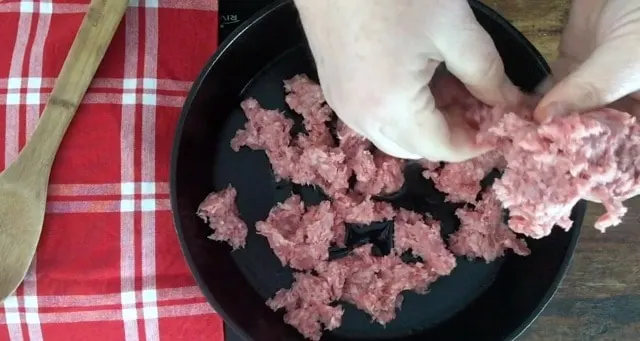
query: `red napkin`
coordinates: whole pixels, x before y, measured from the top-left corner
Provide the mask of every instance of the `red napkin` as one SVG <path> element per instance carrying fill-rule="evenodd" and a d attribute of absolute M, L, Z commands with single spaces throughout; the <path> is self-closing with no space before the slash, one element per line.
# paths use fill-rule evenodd
<path fill-rule="evenodd" d="M 175 126 L 187 92 L 202 66 L 215 50 L 217 41 L 217 0 L 130 0 L 130 7 L 62 144 L 53 168 L 44 228 L 35 259 L 23 285 L 0 306 L 0 341 L 44 340 L 48 341 L 97 340 L 103 341 L 170 340 L 223 340 L 222 322 L 200 293 L 184 261 L 172 223 L 169 195 L 169 164 Z M 86 0 L 46 0 L 36 1 L 0 0 L 0 139 L 5 147 L 0 152 L 0 164 L 4 167 L 13 161 L 35 127 L 90 1 Z"/>

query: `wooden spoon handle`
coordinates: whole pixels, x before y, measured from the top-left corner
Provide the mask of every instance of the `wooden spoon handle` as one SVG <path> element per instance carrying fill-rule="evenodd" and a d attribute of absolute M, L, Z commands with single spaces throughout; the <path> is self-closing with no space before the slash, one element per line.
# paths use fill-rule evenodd
<path fill-rule="evenodd" d="M 126 11 L 128 0 L 92 0 L 90 5 L 63 65 L 37 127 L 32 136 L 14 164 L 24 171 L 31 169 L 30 173 L 42 175 L 43 167 L 51 167 L 60 143 L 86 92 Z M 100 129 L 100 127 L 87 127 L 87 129 Z M 45 177 L 48 181 L 48 171 Z"/>

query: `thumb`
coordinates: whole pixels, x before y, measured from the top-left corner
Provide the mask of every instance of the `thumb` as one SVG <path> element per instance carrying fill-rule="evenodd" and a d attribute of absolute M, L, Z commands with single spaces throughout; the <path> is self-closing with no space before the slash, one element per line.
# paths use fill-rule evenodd
<path fill-rule="evenodd" d="M 614 42 L 602 45 L 595 50 L 588 59 L 566 77 L 560 80 L 547 92 L 538 105 L 534 112 L 534 118 L 539 122 L 544 122 L 555 116 L 565 115 L 574 112 L 585 111 L 608 105 L 640 89 L 640 80 L 637 53 L 625 53 L 629 48 L 628 43 L 624 45 L 615 40 Z"/>
<path fill-rule="evenodd" d="M 440 52 L 448 70 L 466 85 L 467 89 L 477 98 L 488 105 L 511 104 L 517 104 L 522 96 L 520 91 L 506 76 L 502 60 L 494 44 L 493 40 L 473 16 L 470 7 L 467 13 L 460 13 L 464 16 L 452 22 L 459 22 L 461 27 L 447 27 L 445 32 L 439 32 L 433 37 L 434 43 Z"/>

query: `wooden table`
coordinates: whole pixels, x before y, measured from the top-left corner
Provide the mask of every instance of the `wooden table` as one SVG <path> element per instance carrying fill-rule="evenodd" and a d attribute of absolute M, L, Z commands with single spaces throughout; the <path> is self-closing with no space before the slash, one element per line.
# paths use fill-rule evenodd
<path fill-rule="evenodd" d="M 518 341 L 628 341 L 640 339 L 640 198 L 626 202 L 630 210 L 623 223 L 603 234 L 592 227 L 596 217 L 603 211 L 600 205 L 590 204 L 574 258 L 568 274 L 557 294 L 540 317 Z M 542 53 L 549 62 L 557 56 L 557 48 L 563 24 L 568 16 L 569 0 L 485 0 L 484 2 L 496 9 L 513 23 Z"/>

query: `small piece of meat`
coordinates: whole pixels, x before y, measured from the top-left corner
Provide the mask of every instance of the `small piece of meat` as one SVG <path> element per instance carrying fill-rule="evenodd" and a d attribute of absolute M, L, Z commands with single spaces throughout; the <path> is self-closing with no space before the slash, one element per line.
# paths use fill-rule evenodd
<path fill-rule="evenodd" d="M 497 199 L 495 194 L 490 188 L 484 192 L 481 200 L 477 203 L 475 208 L 465 207 L 457 210 L 456 214 L 460 220 L 460 226 L 458 230 L 449 237 L 449 245 L 451 251 L 460 256 L 465 256 L 469 258 L 482 258 L 488 263 L 493 261 L 499 257 L 503 256 L 506 250 L 511 249 L 517 254 L 523 256 L 528 256 L 530 252 L 525 241 L 521 239 L 503 223 L 502 216 L 502 209 L 501 204 Z"/>
<path fill-rule="evenodd" d="M 265 150 L 273 152 L 290 145 L 291 139 L 290 132 L 293 126 L 293 120 L 286 118 L 282 112 L 278 110 L 271 110 L 262 108 L 255 98 L 249 98 L 241 102 L 241 107 L 248 119 L 243 130 L 239 130 L 231 141 L 231 146 L 234 151 L 238 151 L 241 147 L 246 146 L 254 150 Z"/>
<path fill-rule="evenodd" d="M 494 186 L 497 197 L 510 212 L 509 227 L 516 232 L 535 238 L 542 238 L 550 233 L 555 224 L 567 230 L 572 226 L 570 216 L 572 208 L 580 199 L 587 198 L 602 201 L 608 212 L 599 218 L 594 227 L 604 232 L 607 227 L 617 225 L 626 211 L 622 201 L 640 192 L 640 128 L 635 118 L 628 114 L 611 109 L 603 109 L 586 113 L 554 118 L 551 122 L 539 125 L 509 113 L 487 133 L 497 139 L 499 147 L 503 152 L 508 165 L 501 179 L 497 180 Z"/>
<path fill-rule="evenodd" d="M 366 195 L 378 195 L 391 194 L 397 192 L 403 187 L 405 179 L 404 172 L 405 161 L 401 159 L 390 156 L 377 149 L 372 156 L 372 162 L 374 167 L 372 170 L 368 159 L 366 163 L 367 167 L 357 168 L 354 165 L 354 173 L 356 174 L 357 182 L 355 186 L 355 190 Z M 366 151 L 359 155 L 365 155 Z M 355 165 L 362 164 L 358 162 Z"/>
<path fill-rule="evenodd" d="M 435 100 L 436 107 L 448 117 L 453 117 L 452 121 L 463 122 L 473 129 L 480 132 L 484 132 L 496 123 L 508 112 L 515 112 L 524 119 L 531 120 L 536 103 L 531 95 L 526 96 L 522 104 L 517 108 L 513 108 L 509 109 L 502 106 L 498 106 L 492 107 L 485 104 L 471 94 L 464 84 L 444 67 L 436 71 L 430 83 L 430 89 Z"/>
<path fill-rule="evenodd" d="M 298 135 L 298 145 L 304 148 L 312 146 L 334 146 L 335 144 L 327 123 L 331 120 L 333 113 L 332 109 L 326 104 L 320 85 L 311 80 L 307 75 L 300 74 L 284 81 L 284 87 L 287 94 L 285 98 L 286 102 L 292 110 L 303 117 L 303 122 L 307 133 Z"/>
<path fill-rule="evenodd" d="M 394 227 L 394 248 L 397 254 L 401 254 L 411 249 L 414 256 L 421 257 L 426 265 L 439 275 L 449 275 L 456 265 L 456 261 L 455 257 L 446 247 L 440 233 L 440 223 L 432 219 L 425 219 L 419 214 L 404 209 L 400 209 L 395 218 Z"/>
<path fill-rule="evenodd" d="M 335 222 L 335 215 L 329 201 L 322 202 L 318 205 L 309 207 L 305 210 L 305 206 L 298 195 L 293 195 L 284 202 L 279 204 L 271 210 L 266 220 L 256 223 L 256 229 L 259 234 L 267 238 L 270 246 L 283 265 L 288 265 L 295 269 L 308 271 L 329 258 L 329 246 L 334 238 L 333 229 Z"/>
<path fill-rule="evenodd" d="M 336 215 L 343 221 L 347 223 L 362 225 L 368 225 L 374 222 L 389 220 L 393 219 L 395 215 L 395 211 L 392 205 L 385 202 L 373 201 L 370 196 L 365 196 L 352 193 L 346 194 L 337 194 L 333 199 L 333 205 L 336 211 Z"/>
<path fill-rule="evenodd" d="M 437 171 L 429 170 L 424 171 L 422 175 L 434 182 L 436 189 L 448 195 L 445 201 L 461 203 L 474 203 L 482 188 L 480 182 L 494 169 L 500 169 L 505 167 L 505 162 L 503 157 L 499 151 L 493 150 L 472 159 L 466 161 L 455 163 L 447 163 Z"/>
<path fill-rule="evenodd" d="M 243 129 L 237 131 L 235 136 L 231 141 L 231 147 L 235 152 L 239 151 L 241 147 L 246 146 L 254 150 L 264 150 L 268 157 L 275 175 L 276 180 L 289 179 L 292 175 L 301 153 L 297 148 L 290 147 L 291 139 L 290 132 L 293 126 L 293 120 L 286 118 L 283 113 L 277 110 L 263 109 L 255 99 L 250 98 L 241 102 L 241 106 L 248 120 Z"/>
<path fill-rule="evenodd" d="M 235 250 L 245 246 L 248 229 L 246 224 L 239 216 L 239 212 L 235 202 L 237 195 L 237 190 L 230 185 L 221 191 L 210 193 L 200 204 L 197 211 L 197 215 L 205 221 L 215 231 L 208 238 L 218 241 L 225 241 Z"/>
<path fill-rule="evenodd" d="M 350 160 L 367 149 L 368 150 L 372 147 L 372 143 L 367 139 L 350 128 L 342 121 L 338 120 L 337 124 L 336 133 L 339 141 L 339 145 Z"/>
<path fill-rule="evenodd" d="M 402 301 L 402 292 L 412 290 L 421 293 L 426 293 L 427 287 L 437 279 L 438 275 L 428 269 L 425 265 L 420 263 L 412 264 L 403 263 L 399 257 L 394 255 L 375 257 L 371 255 L 371 244 L 356 249 L 350 256 L 336 261 L 345 265 L 350 271 L 344 284 L 342 300 L 349 302 L 370 315 L 379 324 L 384 325 L 394 319 L 396 315 L 396 310 L 400 308 Z"/>
<path fill-rule="evenodd" d="M 289 107 L 304 118 L 305 124 L 308 122 L 323 124 L 331 120 L 332 110 L 327 105 L 320 85 L 312 80 L 307 75 L 299 74 L 289 79 L 284 81 L 284 87 L 287 94 L 285 100 Z M 313 130 L 313 125 L 310 127 L 305 127 L 309 130 Z"/>
<path fill-rule="evenodd" d="M 292 181 L 296 183 L 305 185 L 312 184 L 318 185 L 328 196 L 333 196 L 337 193 L 342 193 L 347 191 L 349 187 L 349 180 L 352 174 L 352 170 L 347 166 L 345 161 L 346 157 L 340 148 L 316 147 L 311 147 L 304 149 L 293 170 Z"/>
<path fill-rule="evenodd" d="M 274 297 L 270 298 L 266 303 L 272 310 L 276 311 L 283 308 L 286 310 L 284 321 L 297 329 L 302 335 L 311 340 L 317 341 L 321 338 L 323 329 L 328 330 L 332 330 L 338 327 L 341 323 L 344 311 L 342 307 L 336 306 L 332 306 L 331 303 L 339 299 L 340 295 L 336 295 L 335 286 L 324 278 L 307 273 L 295 273 L 294 276 L 295 281 L 290 289 L 282 289 L 277 292 Z"/>

